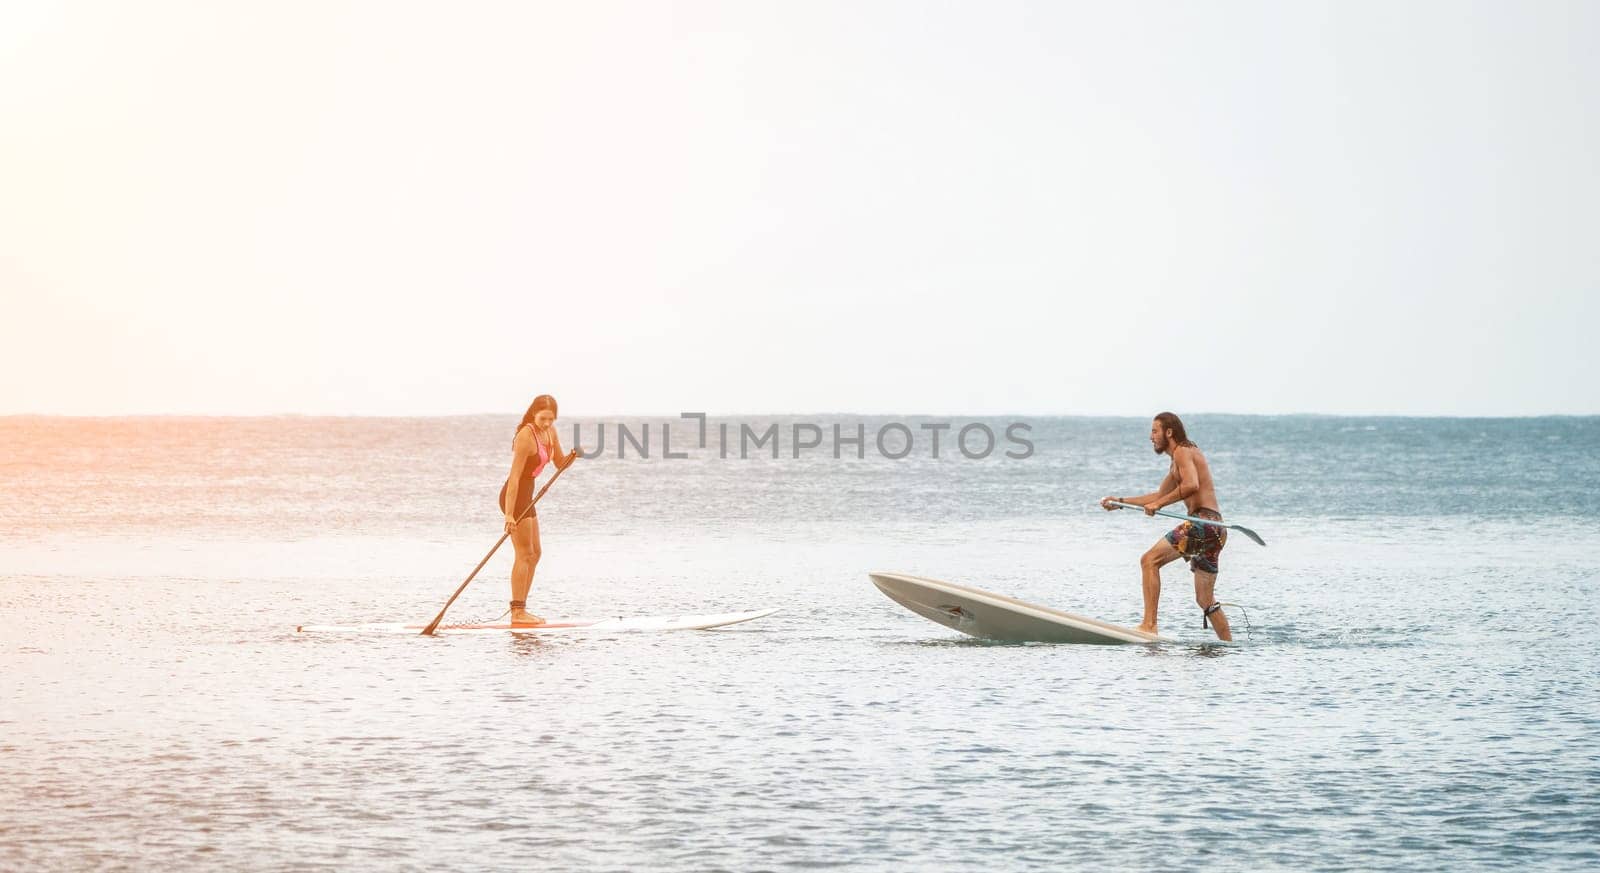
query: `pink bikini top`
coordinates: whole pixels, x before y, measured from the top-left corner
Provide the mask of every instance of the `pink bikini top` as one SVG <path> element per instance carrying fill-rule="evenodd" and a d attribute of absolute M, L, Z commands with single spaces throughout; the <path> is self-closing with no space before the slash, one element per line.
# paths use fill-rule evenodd
<path fill-rule="evenodd" d="M 537 449 L 537 455 L 538 459 L 537 464 L 531 467 L 531 469 L 525 469 L 524 477 L 530 479 L 534 478 L 546 465 L 550 459 L 549 450 L 539 438 L 535 430 L 534 438 Z M 525 427 L 532 427 L 532 425 L 525 425 Z"/>

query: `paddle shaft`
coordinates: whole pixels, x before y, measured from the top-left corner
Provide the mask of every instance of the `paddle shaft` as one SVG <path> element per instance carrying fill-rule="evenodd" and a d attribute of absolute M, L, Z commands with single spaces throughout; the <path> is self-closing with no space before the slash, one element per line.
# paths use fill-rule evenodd
<path fill-rule="evenodd" d="M 450 607 L 511 534 L 508 529 L 500 538 L 460 585 L 445 604 L 439 613 L 422 631 L 421 635 L 432 635 L 435 630 Z M 564 471 L 576 459 L 576 451 L 568 455 L 566 466 L 558 466 L 555 473 L 538 492 L 527 508 L 515 519 L 515 523 L 520 523 L 534 507 L 539 500 Z"/>
<path fill-rule="evenodd" d="M 1168 511 L 1158 508 L 1154 513 L 1160 515 L 1200 524 L 1215 526 L 1240 531 L 1259 544 L 1265 545 L 1264 541 L 1253 531 L 1242 526 Z M 1144 511 L 1146 507 L 1121 501 L 1112 500 L 1106 502 L 1116 506 Z"/>
<path fill-rule="evenodd" d="M 1155 514 L 1198 523 L 1222 527 L 1229 527 L 1226 523 L 1220 521 L 1195 517 L 1160 509 L 1156 509 Z M 1113 500 L 1108 502 L 1113 505 L 1144 511 L 1145 506 Z"/>

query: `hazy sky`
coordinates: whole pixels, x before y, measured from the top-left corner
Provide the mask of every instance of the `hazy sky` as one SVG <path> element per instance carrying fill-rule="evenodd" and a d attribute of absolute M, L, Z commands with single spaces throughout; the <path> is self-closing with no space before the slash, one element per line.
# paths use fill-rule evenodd
<path fill-rule="evenodd" d="M 515 413 L 539 392 L 556 393 L 565 413 L 790 412 L 1062 413 L 1241 412 L 1511 414 L 1600 412 L 1600 135 L 1600 3 L 872 3 L 531 3 L 9 2 L 0 9 L 0 413 Z"/>

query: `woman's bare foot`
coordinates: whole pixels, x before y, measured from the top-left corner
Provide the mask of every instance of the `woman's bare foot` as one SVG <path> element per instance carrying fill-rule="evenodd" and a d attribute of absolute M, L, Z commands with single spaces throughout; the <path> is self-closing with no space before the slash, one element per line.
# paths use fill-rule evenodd
<path fill-rule="evenodd" d="M 511 612 L 511 624 L 515 626 L 535 626 L 545 624 L 547 620 L 524 609 L 513 609 Z"/>
<path fill-rule="evenodd" d="M 1136 628 L 1138 631 L 1151 634 L 1158 634 L 1157 629 L 1155 625 L 1140 624 Z"/>

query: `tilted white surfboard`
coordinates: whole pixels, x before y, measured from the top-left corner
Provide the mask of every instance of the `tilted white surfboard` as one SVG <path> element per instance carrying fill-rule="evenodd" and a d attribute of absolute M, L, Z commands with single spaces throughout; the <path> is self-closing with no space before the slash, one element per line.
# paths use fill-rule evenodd
<path fill-rule="evenodd" d="M 874 585 L 888 597 L 915 613 L 945 626 L 979 638 L 1013 642 L 1049 642 L 1103 644 L 1174 642 L 1170 638 L 1034 604 L 975 588 L 905 574 L 880 572 L 869 574 Z"/>
<path fill-rule="evenodd" d="M 434 632 L 439 635 L 495 634 L 511 633 L 523 634 L 647 632 L 708 629 L 746 622 L 769 616 L 780 610 L 775 608 L 758 611 L 720 614 L 617 618 L 590 620 L 557 620 L 540 625 L 480 624 L 441 624 Z M 316 633 L 399 633 L 420 634 L 425 624 L 376 623 L 352 625 L 303 625 L 296 628 L 297 632 Z"/>

